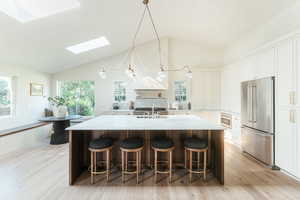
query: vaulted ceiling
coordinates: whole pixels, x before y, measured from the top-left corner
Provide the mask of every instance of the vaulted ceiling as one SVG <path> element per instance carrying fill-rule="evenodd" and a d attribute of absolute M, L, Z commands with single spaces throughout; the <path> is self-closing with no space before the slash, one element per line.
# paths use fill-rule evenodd
<path fill-rule="evenodd" d="M 0 65 L 16 65 L 26 67 L 30 67 L 45 72 L 54 73 L 68 68 L 73 67 L 119 53 L 129 48 L 139 19 L 141 16 L 143 7 L 142 0 L 79 0 L 81 6 L 77 9 L 73 9 L 62 13 L 25 23 L 21 23 L 1 12 L 0 13 L 0 23 L 1 27 L 0 36 Z M 298 0 L 253 0 L 249 1 L 235 0 L 150 0 L 150 5 L 154 19 L 157 25 L 160 35 L 190 41 L 211 49 L 223 50 L 238 38 L 252 29 L 265 23 L 283 10 L 293 5 Z M 73 54 L 65 49 L 66 47 L 99 37 L 105 35 L 112 45 L 106 47 L 77 55 Z M 138 38 L 138 42 L 141 43 L 155 39 L 148 19 L 147 19 Z"/>

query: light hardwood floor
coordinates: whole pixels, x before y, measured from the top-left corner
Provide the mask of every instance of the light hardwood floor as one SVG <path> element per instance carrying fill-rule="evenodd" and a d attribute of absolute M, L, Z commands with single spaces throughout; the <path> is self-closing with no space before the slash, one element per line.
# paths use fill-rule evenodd
<path fill-rule="evenodd" d="M 104 200 L 109 199 L 118 200 L 125 199 L 131 200 L 158 199 L 162 200 L 175 199 L 215 199 L 260 200 L 269 199 L 273 200 L 300 199 L 300 183 L 278 171 L 273 171 L 263 167 L 254 161 L 242 155 L 238 148 L 226 142 L 225 151 L 225 186 L 219 185 L 216 180 L 209 176 L 206 182 L 201 179 L 194 181 L 193 184 L 186 184 L 186 177 L 182 170 L 177 171 L 172 185 L 167 184 L 168 179 L 163 179 L 163 175 L 159 176 L 159 184 L 155 185 L 153 182 L 153 176 L 151 172 L 146 172 L 140 185 L 135 185 L 135 178 L 131 178 L 126 184 L 122 185 L 120 172 L 113 174 L 111 183 L 106 184 L 105 180 L 105 176 L 96 178 L 96 184 L 90 186 L 90 180 L 87 173 L 83 176 L 77 185 L 73 186 L 68 186 L 68 145 L 51 146 L 10 154 L 0 158 L 0 199 L 7 200 L 15 199 L 30 200 L 94 200 Z"/>

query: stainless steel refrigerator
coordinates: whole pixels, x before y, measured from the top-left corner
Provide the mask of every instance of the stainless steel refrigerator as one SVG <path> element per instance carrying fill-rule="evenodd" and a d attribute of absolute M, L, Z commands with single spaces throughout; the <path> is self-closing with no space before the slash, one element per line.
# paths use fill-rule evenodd
<path fill-rule="evenodd" d="M 241 136 L 242 150 L 255 158 L 260 161 L 270 166 L 274 166 L 274 144 L 275 122 L 275 106 L 274 85 L 275 81 L 274 77 L 265 78 L 251 81 L 241 82 L 241 119 L 242 127 Z"/>

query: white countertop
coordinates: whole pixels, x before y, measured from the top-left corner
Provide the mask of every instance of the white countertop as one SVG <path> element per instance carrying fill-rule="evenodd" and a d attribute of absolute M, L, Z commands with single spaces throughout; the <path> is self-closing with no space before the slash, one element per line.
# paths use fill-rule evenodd
<path fill-rule="evenodd" d="M 65 130 L 224 130 L 224 127 L 212 123 L 197 116 L 193 115 L 168 115 L 161 117 L 163 118 L 151 119 L 137 118 L 137 115 L 104 115 L 97 117 L 79 124 L 70 127 Z"/>

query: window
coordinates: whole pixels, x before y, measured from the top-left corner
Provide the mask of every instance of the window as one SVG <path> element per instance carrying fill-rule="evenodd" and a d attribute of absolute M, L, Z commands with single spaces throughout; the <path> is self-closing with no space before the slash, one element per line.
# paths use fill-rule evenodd
<path fill-rule="evenodd" d="M 122 102 L 126 101 L 126 93 L 125 82 L 121 81 L 115 81 L 114 84 L 114 100 L 117 102 Z"/>
<path fill-rule="evenodd" d="M 66 100 L 68 108 L 69 114 L 72 115 L 76 115 L 89 116 L 94 115 L 95 99 L 94 89 L 95 87 L 94 81 L 58 81 L 58 96 L 62 97 Z"/>
<path fill-rule="evenodd" d="M 179 102 L 183 102 L 187 101 L 187 89 L 185 81 L 176 81 L 174 82 L 175 94 L 175 101 Z"/>
<path fill-rule="evenodd" d="M 0 117 L 9 116 L 11 115 L 12 111 L 12 96 L 11 83 L 11 79 L 7 77 L 0 77 Z"/>

